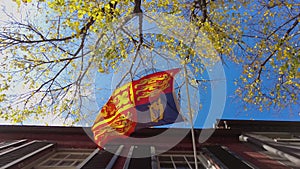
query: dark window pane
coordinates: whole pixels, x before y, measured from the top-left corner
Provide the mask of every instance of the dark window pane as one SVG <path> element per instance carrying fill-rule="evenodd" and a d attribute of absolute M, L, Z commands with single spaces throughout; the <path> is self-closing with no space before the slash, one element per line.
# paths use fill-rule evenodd
<path fill-rule="evenodd" d="M 67 159 L 84 159 L 88 157 L 88 155 L 86 154 L 72 154 L 68 156 Z"/>
<path fill-rule="evenodd" d="M 166 156 L 160 156 L 159 159 L 161 161 L 171 161 L 170 157 Z"/>
<path fill-rule="evenodd" d="M 173 169 L 174 168 L 172 163 L 160 163 L 160 168 L 163 169 Z"/>
<path fill-rule="evenodd" d="M 63 161 L 59 163 L 58 166 L 69 166 L 75 161 Z"/>
<path fill-rule="evenodd" d="M 60 161 L 58 160 L 49 160 L 42 165 L 43 166 L 54 166 Z"/>
<path fill-rule="evenodd" d="M 74 164 L 74 166 L 77 166 L 81 163 L 83 162 L 81 161 L 76 161 Z"/>
<path fill-rule="evenodd" d="M 181 169 L 182 167 L 182 169 L 189 168 L 187 169 L 191 168 L 187 165 L 189 164 L 183 163 L 176 163 L 176 167 Z"/>
<path fill-rule="evenodd" d="M 69 154 L 57 154 L 52 158 L 59 159 L 63 159 Z"/>
<path fill-rule="evenodd" d="M 173 160 L 176 161 L 185 161 L 184 157 L 177 156 L 173 156 Z"/>
<path fill-rule="evenodd" d="M 188 161 L 194 162 L 194 160 L 195 162 L 194 157 L 189 156 L 187 157 L 186 157 Z M 197 158 L 197 160 L 198 160 L 198 159 Z"/>

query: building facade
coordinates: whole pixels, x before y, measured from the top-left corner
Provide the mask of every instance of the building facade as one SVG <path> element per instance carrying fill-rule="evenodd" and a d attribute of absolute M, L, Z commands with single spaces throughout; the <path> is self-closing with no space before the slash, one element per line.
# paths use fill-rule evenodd
<path fill-rule="evenodd" d="M 141 141 L 131 142 L 126 142 L 126 139 L 117 139 L 109 144 L 103 149 L 98 149 L 97 146 L 87 134 L 88 128 L 76 127 L 34 126 L 18 126 L 8 125 L 6 126 L 0 126 L 0 168 L 3 169 L 9 168 L 14 169 L 73 169 L 77 168 L 88 169 L 171 169 L 190 169 L 195 168 L 195 160 L 193 150 L 191 133 L 190 132 L 177 144 L 171 149 L 165 152 L 161 150 L 169 143 L 158 140 L 158 143 L 146 142 L 142 139 L 158 135 L 167 129 L 155 128 L 144 129 L 131 135 Z M 234 120 L 219 120 L 214 129 L 195 129 L 196 155 L 196 162 L 199 169 L 205 168 L 214 169 L 275 169 L 300 168 L 300 122 L 282 122 L 260 121 Z M 176 129 L 172 133 L 165 136 L 169 139 L 175 138 L 178 133 L 187 129 Z M 201 135 L 206 131 L 213 134 L 207 139 L 201 141 Z"/>

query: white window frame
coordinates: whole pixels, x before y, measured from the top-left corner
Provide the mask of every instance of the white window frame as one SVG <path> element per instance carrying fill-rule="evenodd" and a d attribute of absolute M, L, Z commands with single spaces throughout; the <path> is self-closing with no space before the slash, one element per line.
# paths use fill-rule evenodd
<path fill-rule="evenodd" d="M 189 161 L 187 157 L 192 158 L 194 158 L 194 155 L 190 153 L 192 152 L 188 152 L 182 151 L 184 152 L 170 152 L 158 155 L 157 161 L 158 159 L 159 166 L 158 168 L 160 169 L 161 167 L 160 168 L 161 163 L 168 164 L 172 164 L 174 169 L 177 169 L 176 164 L 186 164 L 188 165 L 190 169 L 193 169 L 195 167 L 194 160 L 190 161 Z M 197 164 L 203 165 L 202 160 L 204 160 L 200 158 L 203 158 L 199 155 L 197 155 Z M 172 160 L 168 161 L 162 161 L 161 162 L 160 157 L 168 157 Z M 174 160 L 174 157 L 181 157 L 185 160 L 180 161 Z"/>
<path fill-rule="evenodd" d="M 39 162 L 34 169 L 57 169 L 76 169 L 76 167 L 81 165 L 81 163 L 85 162 L 87 158 L 89 158 L 93 153 L 94 149 L 59 149 L 50 156 L 42 161 Z M 82 157 L 84 158 L 71 158 L 70 159 L 71 155 L 86 155 Z M 71 164 L 64 166 L 60 166 L 61 163 L 65 162 L 70 160 Z M 55 161 L 59 161 L 54 164 L 50 165 L 44 165 L 48 162 L 52 160 Z M 61 157 L 57 157 L 55 156 L 59 155 L 61 154 L 66 156 Z"/>

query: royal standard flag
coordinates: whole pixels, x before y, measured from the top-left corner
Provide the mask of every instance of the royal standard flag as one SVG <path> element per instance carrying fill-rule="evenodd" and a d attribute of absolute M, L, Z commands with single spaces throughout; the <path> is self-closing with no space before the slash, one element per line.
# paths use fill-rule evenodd
<path fill-rule="evenodd" d="M 92 131 L 94 135 L 94 140 L 98 145 L 99 147 L 103 147 L 108 141 L 117 138 L 125 138 L 138 129 L 170 124 L 183 121 L 182 117 L 179 113 L 176 100 L 174 98 L 174 88 L 173 90 L 174 77 L 181 69 L 173 69 L 171 70 L 159 72 L 142 77 L 141 79 L 130 82 L 119 88 L 114 91 L 108 101 L 100 111 L 92 127 Z"/>

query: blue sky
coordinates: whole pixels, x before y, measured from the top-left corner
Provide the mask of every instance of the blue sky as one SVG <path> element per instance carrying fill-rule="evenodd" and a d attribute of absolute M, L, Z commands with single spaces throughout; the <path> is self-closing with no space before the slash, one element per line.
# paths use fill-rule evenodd
<path fill-rule="evenodd" d="M 237 87 L 234 83 L 235 79 L 239 78 L 239 77 L 242 72 L 242 66 L 231 62 L 226 62 L 227 66 L 224 66 L 226 76 L 227 84 L 227 97 L 224 112 L 222 116 L 223 119 L 228 119 L 251 120 L 260 120 L 283 121 L 300 121 L 300 109 L 299 105 L 293 105 L 292 107 L 288 107 L 284 109 L 278 110 L 271 107 L 270 110 L 265 110 L 261 112 L 257 108 L 253 106 L 248 104 L 247 111 L 244 110 L 244 104 L 241 99 L 237 97 L 234 93 Z M 209 106 L 209 101 L 205 101 L 205 103 L 202 110 L 199 112 L 197 120 L 196 125 L 197 126 L 201 127 L 206 118 Z M 209 90 L 207 94 L 209 96 Z"/>

